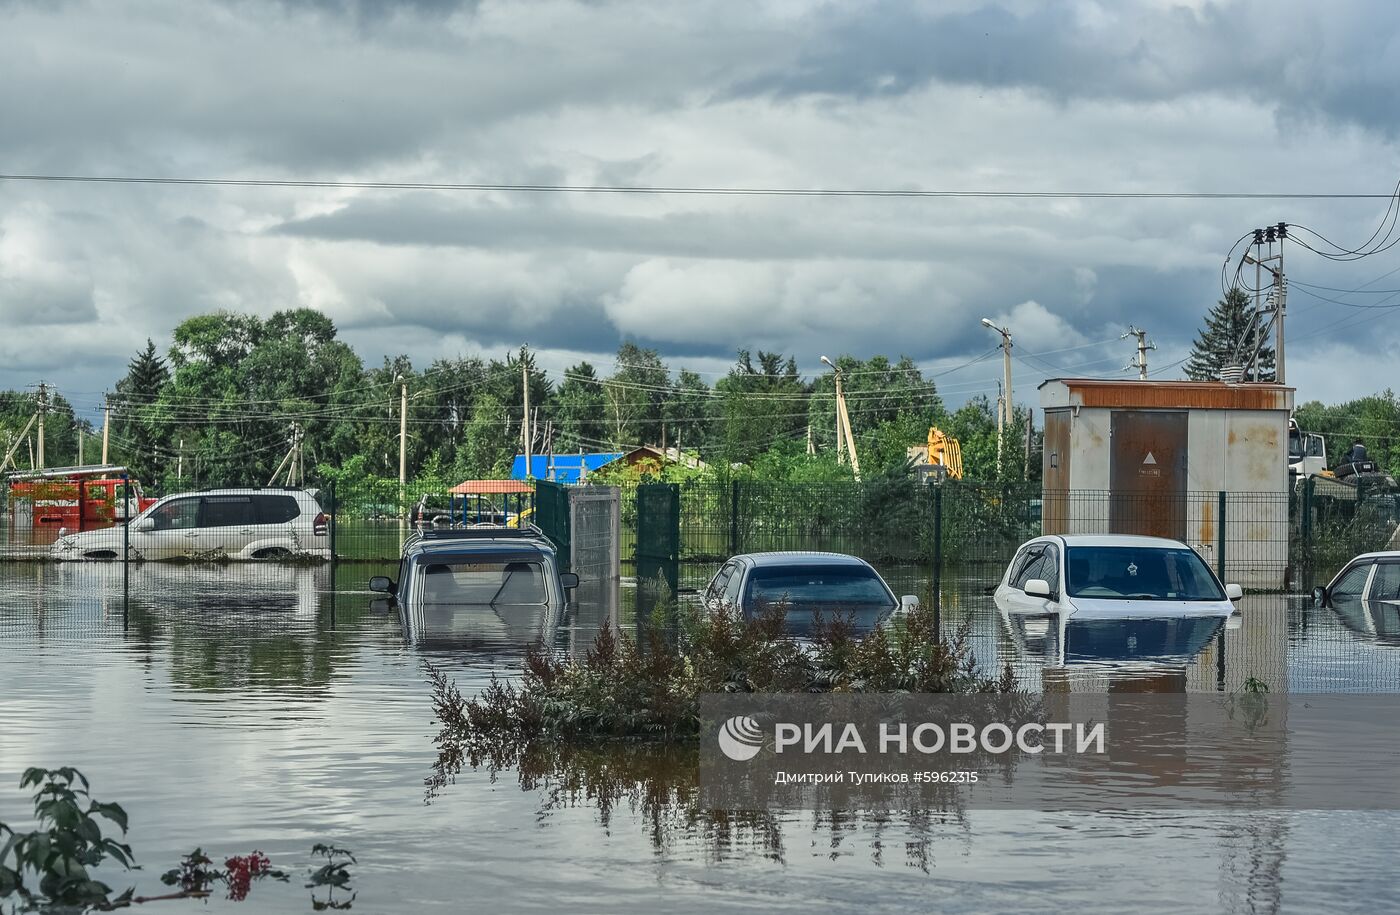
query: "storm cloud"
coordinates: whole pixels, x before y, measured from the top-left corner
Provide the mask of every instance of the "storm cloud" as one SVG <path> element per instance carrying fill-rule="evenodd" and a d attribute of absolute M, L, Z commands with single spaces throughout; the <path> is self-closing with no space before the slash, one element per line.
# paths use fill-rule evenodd
<path fill-rule="evenodd" d="M 1283 2 L 851 3 L 723 3 L 172 0 L 43 3 L 0 1 L 0 171 L 10 174 L 80 174 L 445 183 L 1051 191 L 1386 192 L 1396 184 L 1400 10 L 1371 4 Z M 996 343 L 978 319 L 1006 321 L 1017 336 L 1019 399 L 1050 372 L 1120 375 L 1132 348 L 1117 338 L 1130 323 L 1149 329 L 1161 367 L 1182 359 L 1205 310 L 1220 296 L 1220 265 L 1241 232 L 1280 220 L 1314 227 L 1343 243 L 1365 240 L 1385 209 L 1380 200 L 972 199 L 565 194 L 459 191 L 66 184 L 0 181 L 0 388 L 46 380 L 92 406 L 149 336 L 160 343 L 183 317 L 217 308 L 260 312 L 307 305 L 328 313 L 369 364 L 403 351 L 417 361 L 529 343 L 555 372 L 579 357 L 606 364 L 622 338 L 658 348 L 676 364 L 721 373 L 739 346 L 792 352 L 810 373 L 824 352 L 907 354 L 934 371 L 961 366 Z M 1398 253 L 1336 265 L 1290 248 L 1290 378 L 1304 398 L 1336 399 L 1376 388 L 1400 346 L 1400 321 L 1308 297 L 1306 283 L 1350 290 L 1393 269 Z M 950 402 L 995 389 L 996 367 L 984 363 L 939 378 Z"/>

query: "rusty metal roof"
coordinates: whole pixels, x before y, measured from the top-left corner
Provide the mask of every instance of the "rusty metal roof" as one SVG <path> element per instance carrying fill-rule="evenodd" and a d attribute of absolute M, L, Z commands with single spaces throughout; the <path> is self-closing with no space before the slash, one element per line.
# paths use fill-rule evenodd
<path fill-rule="evenodd" d="M 1183 409 L 1286 410 L 1292 410 L 1294 387 L 1269 383 L 1250 383 L 1228 384 L 1217 381 L 1152 381 L 1061 378 L 1047 380 L 1040 385 L 1043 406 L 1064 406 Z M 1063 397 L 1053 397 L 1047 389 L 1053 386 L 1062 386 L 1067 392 L 1067 403 Z"/>
<path fill-rule="evenodd" d="M 453 487 L 448 492 L 452 494 L 501 494 L 532 493 L 535 489 L 529 484 L 514 480 L 467 480 Z"/>

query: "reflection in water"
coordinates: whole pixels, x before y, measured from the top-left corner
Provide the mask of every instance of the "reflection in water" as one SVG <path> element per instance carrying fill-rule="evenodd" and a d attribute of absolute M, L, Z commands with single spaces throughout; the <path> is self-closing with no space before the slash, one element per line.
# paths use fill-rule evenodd
<path fill-rule="evenodd" d="M 360 900 L 369 911 L 455 910 L 467 890 L 505 910 L 557 908 L 564 899 L 577 911 L 852 910 L 916 910 L 934 896 L 945 911 L 1126 910 L 1337 911 L 1344 899 L 1374 911 L 1393 889 L 1385 877 L 1396 852 L 1395 817 L 1350 814 L 996 814 L 972 810 L 965 815 L 781 812 L 737 818 L 693 809 L 695 764 L 676 748 L 612 747 L 562 757 L 546 747 L 473 773 L 465 759 L 452 788 L 424 807 L 424 782 L 437 754 L 421 657 L 428 654 L 470 693 L 517 674 L 529 627 L 477 628 L 479 641 L 437 649 L 408 648 L 399 614 L 374 612 L 364 582 L 387 567 L 132 566 L 131 606 L 123 619 L 119 565 L 0 565 L 0 789 L 27 763 L 77 764 L 132 814 L 136 845 L 150 862 L 171 862 L 199 843 L 233 853 L 259 846 L 276 859 L 304 855 L 308 833 L 355 849 L 365 875 Z M 1245 600 L 1240 628 L 1218 632 L 1195 656 L 1170 664 L 1187 689 L 1236 691 L 1252 675 L 1273 689 L 1400 690 L 1393 609 L 1370 619 L 1268 595 Z M 1010 661 L 1029 690 L 1046 687 L 1045 636 L 1012 632 L 971 585 L 945 597 L 945 627 L 972 620 L 977 659 L 988 670 Z M 588 602 L 541 640 L 582 652 L 612 616 Z M 1111 672 L 1114 679 L 1077 678 L 1075 689 L 1153 682 L 1154 670 L 1086 661 L 1053 670 Z M 261 911 L 305 912 L 306 897 L 295 887 L 259 898 Z M 142 891 L 160 892 L 156 867 L 133 876 Z M 14 813 L 14 791 L 0 790 L 0 816 Z M 1347 868 L 1317 850 L 1346 847 Z M 469 883 L 462 877 L 462 861 L 474 862 Z"/>
<path fill-rule="evenodd" d="M 1332 609 L 1343 624 L 1350 630 L 1360 636 L 1384 645 L 1400 647 L 1400 601 L 1383 600 L 1379 601 L 1352 599 L 1337 599 L 1332 602 Z"/>
<path fill-rule="evenodd" d="M 1228 624 L 1226 618 L 1218 616 L 1185 617 L 1181 616 L 1125 618 L 1121 619 L 1101 618 L 1077 619 L 1070 614 L 1032 615 L 1001 613 L 1000 618 L 1005 630 L 1021 652 L 1040 661 L 1044 666 L 1061 668 L 1077 665 L 1094 665 L 1116 670 L 1130 677 L 1140 672 L 1166 667 L 1183 668 L 1194 662 Z"/>
<path fill-rule="evenodd" d="M 559 622 L 555 608 L 546 604 L 460 604 L 417 602 L 411 607 L 396 605 L 403 628 L 405 641 L 421 649 L 431 651 L 515 650 L 519 652 L 555 643 Z"/>

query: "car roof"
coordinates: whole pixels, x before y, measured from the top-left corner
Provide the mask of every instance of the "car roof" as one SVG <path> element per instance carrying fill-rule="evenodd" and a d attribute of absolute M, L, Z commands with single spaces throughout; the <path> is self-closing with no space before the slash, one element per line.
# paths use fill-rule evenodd
<path fill-rule="evenodd" d="M 1061 541 L 1066 547 L 1138 547 L 1161 548 L 1190 548 L 1185 544 L 1175 539 L 1136 535 L 1106 534 L 1108 535 L 1049 535 L 1041 539 Z"/>
<path fill-rule="evenodd" d="M 554 554 L 554 548 L 546 541 L 518 538 L 451 538 L 421 539 L 407 543 L 404 549 L 405 556 L 443 557 L 449 555 L 469 555 L 473 554 L 516 555 L 523 557 L 538 557 Z"/>
<path fill-rule="evenodd" d="M 1359 554 L 1347 563 L 1349 564 L 1360 560 L 1379 559 L 1400 559 L 1400 551 L 1375 551 Z"/>
<path fill-rule="evenodd" d="M 732 557 L 736 560 L 746 561 L 756 567 L 764 567 L 817 563 L 829 565 L 869 566 L 867 562 L 857 557 L 842 553 L 815 551 L 774 551 L 742 554 Z"/>
<path fill-rule="evenodd" d="M 172 493 L 166 496 L 162 497 L 162 501 L 166 499 L 226 495 L 275 495 L 304 496 L 314 500 L 314 496 L 310 490 L 292 487 L 227 487 Z"/>

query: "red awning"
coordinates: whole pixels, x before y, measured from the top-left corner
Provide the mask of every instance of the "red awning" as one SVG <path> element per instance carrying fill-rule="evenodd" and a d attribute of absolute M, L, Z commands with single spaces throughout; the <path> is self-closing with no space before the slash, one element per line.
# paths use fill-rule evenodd
<path fill-rule="evenodd" d="M 518 494 L 533 493 L 534 489 L 532 485 L 516 480 L 508 479 L 504 480 L 471 480 L 465 481 L 451 488 L 448 492 L 453 495 L 478 494 Z"/>

